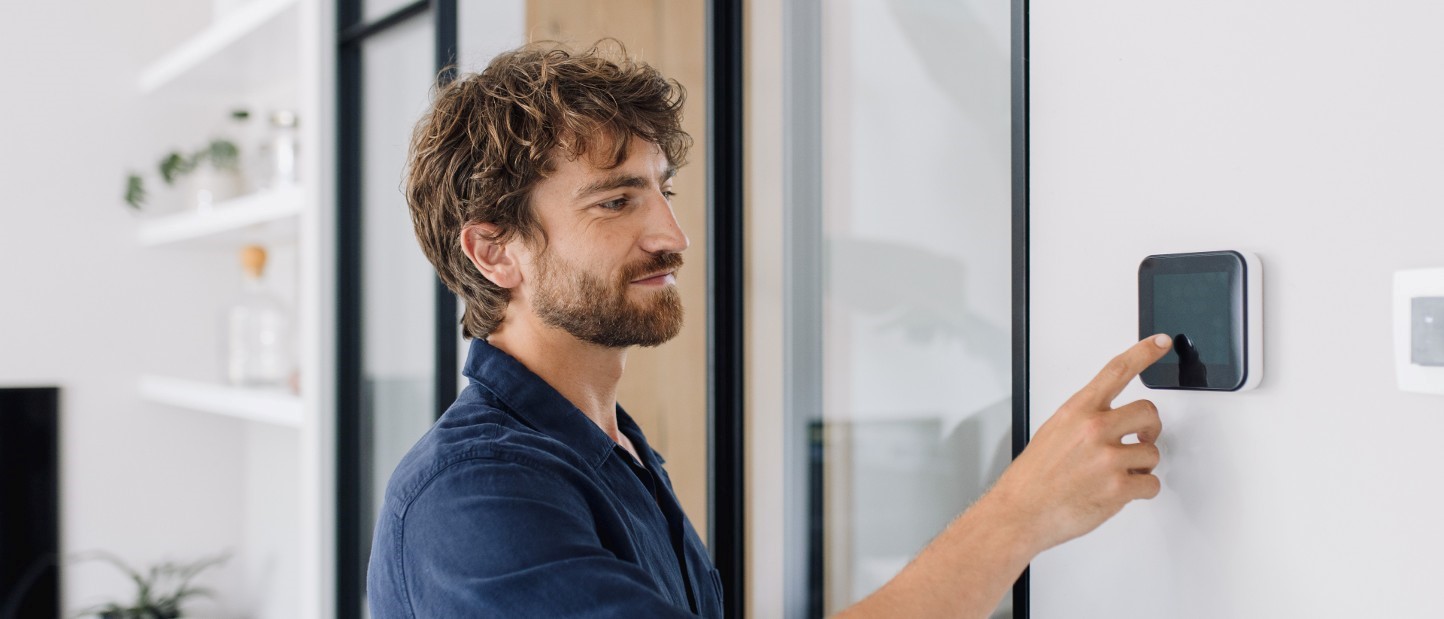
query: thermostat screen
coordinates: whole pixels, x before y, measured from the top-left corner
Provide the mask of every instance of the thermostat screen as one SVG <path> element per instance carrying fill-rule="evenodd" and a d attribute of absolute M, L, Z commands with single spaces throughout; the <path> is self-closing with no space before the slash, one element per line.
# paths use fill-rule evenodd
<path fill-rule="evenodd" d="M 1153 309 L 1154 331 L 1172 336 L 1186 335 L 1199 355 L 1201 363 L 1212 365 L 1225 365 L 1230 363 L 1236 352 L 1232 350 L 1233 330 L 1230 319 L 1233 313 L 1231 306 L 1231 287 L 1228 272 L 1199 272 L 1201 273 L 1155 274 L 1153 281 Z M 1176 350 L 1171 350 L 1162 361 L 1172 363 L 1180 362 Z"/>

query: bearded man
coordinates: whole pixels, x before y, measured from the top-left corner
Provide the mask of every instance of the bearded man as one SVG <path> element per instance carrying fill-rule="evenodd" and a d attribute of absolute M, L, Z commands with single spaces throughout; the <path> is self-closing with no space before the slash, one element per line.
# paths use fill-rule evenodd
<path fill-rule="evenodd" d="M 413 135 L 406 193 L 420 245 L 446 285 L 466 302 L 462 331 L 471 342 L 464 373 L 470 381 L 456 401 L 401 461 L 390 480 L 375 531 L 367 585 L 371 614 L 375 619 L 479 617 L 722 617 L 721 585 L 704 546 L 679 505 L 659 456 L 615 399 L 629 347 L 659 345 L 677 334 L 684 318 L 675 280 L 689 242 L 671 210 L 672 181 L 692 142 L 679 126 L 684 90 L 649 66 L 596 49 L 578 53 L 553 48 L 527 47 L 500 55 L 480 74 L 464 76 L 441 89 Z M 1091 530 L 1131 501 L 1158 493 L 1156 438 L 1161 430 L 1157 410 L 1145 400 L 1112 410 L 1111 402 L 1127 382 L 1166 352 L 1170 342 L 1164 337 L 1142 341 L 1119 357 L 1049 421 L 995 487 L 950 526 L 892 581 L 845 613 L 859 617 L 985 617 L 1036 553 Z M 1120 439 L 1133 433 L 1140 441 L 1126 446 Z"/>

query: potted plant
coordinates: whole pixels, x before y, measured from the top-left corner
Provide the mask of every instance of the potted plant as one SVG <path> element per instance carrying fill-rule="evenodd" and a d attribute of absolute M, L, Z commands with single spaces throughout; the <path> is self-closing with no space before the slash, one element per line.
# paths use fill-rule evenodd
<path fill-rule="evenodd" d="M 135 600 L 124 604 L 113 602 L 89 608 L 77 613 L 76 617 L 97 616 L 103 619 L 176 619 L 182 617 L 181 604 L 190 599 L 214 595 L 210 589 L 192 584 L 194 578 L 210 567 L 223 563 L 229 558 L 227 553 L 189 563 L 164 562 L 150 566 L 143 572 L 132 567 L 109 553 L 96 553 L 94 557 L 118 567 L 133 581 L 137 588 Z"/>
<path fill-rule="evenodd" d="M 192 151 L 173 150 L 162 157 L 157 164 L 156 172 L 165 185 L 172 186 L 189 175 L 194 186 L 189 197 L 197 208 L 207 208 L 212 203 L 239 193 L 243 184 L 240 148 L 235 141 L 227 137 L 215 137 L 203 146 Z M 128 205 L 140 211 L 148 199 L 145 176 L 139 172 L 132 171 L 127 175 L 123 199 Z M 238 109 L 231 113 L 232 120 L 239 126 L 244 124 L 250 116 L 248 110 Z"/>

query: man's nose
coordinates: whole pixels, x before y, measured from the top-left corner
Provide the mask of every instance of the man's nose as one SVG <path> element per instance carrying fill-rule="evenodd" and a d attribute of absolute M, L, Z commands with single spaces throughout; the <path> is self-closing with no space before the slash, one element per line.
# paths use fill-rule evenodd
<path fill-rule="evenodd" d="M 675 213 L 670 203 L 659 191 L 648 206 L 649 214 L 646 233 L 642 240 L 642 248 L 649 253 L 680 253 L 689 247 L 689 240 L 676 219 Z"/>

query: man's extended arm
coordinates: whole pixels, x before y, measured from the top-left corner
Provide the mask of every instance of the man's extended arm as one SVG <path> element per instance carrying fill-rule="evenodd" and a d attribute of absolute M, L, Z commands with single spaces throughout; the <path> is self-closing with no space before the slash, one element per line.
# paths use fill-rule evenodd
<path fill-rule="evenodd" d="M 1163 356 L 1171 345 L 1166 336 L 1156 336 L 1140 342 L 1111 361 L 1090 384 L 1073 396 L 1041 427 L 1020 457 L 1005 471 L 993 488 L 930 543 L 901 573 L 877 591 L 838 616 L 847 619 L 867 619 L 877 617 L 987 617 L 1032 558 L 1040 552 L 1091 531 L 1135 499 L 1153 498 L 1160 490 L 1160 481 L 1152 473 L 1161 457 L 1155 443 L 1162 429 L 1156 407 L 1145 399 L 1114 409 L 1111 403 L 1136 375 Z M 1139 442 L 1125 445 L 1122 438 L 1135 433 Z"/>

